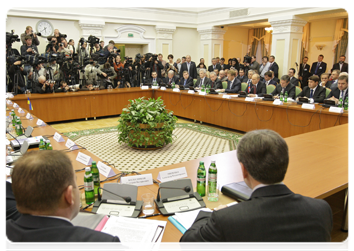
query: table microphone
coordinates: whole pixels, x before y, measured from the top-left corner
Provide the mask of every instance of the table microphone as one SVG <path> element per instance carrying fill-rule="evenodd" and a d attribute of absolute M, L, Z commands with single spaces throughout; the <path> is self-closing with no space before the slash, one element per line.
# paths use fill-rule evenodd
<path fill-rule="evenodd" d="M 128 203 L 132 202 L 131 201 L 131 197 L 125 197 L 112 192 L 105 189 L 101 187 L 98 187 L 98 200 L 101 201 L 101 197 L 100 190 L 101 189 L 107 192 L 117 196 L 123 199 Z"/>
<path fill-rule="evenodd" d="M 160 200 L 160 189 L 174 189 L 183 190 L 187 193 L 189 193 L 191 190 L 192 189 L 188 186 L 182 188 L 166 187 L 159 187 L 157 196 L 156 201 L 159 202 Z"/>

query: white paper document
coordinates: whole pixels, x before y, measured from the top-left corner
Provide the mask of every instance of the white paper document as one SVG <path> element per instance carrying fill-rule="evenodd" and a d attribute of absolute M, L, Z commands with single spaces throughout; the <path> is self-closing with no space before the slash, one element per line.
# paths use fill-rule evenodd
<path fill-rule="evenodd" d="M 133 215 L 135 207 L 134 205 L 127 205 L 113 204 L 101 203 L 96 213 L 99 214 L 108 215 L 112 215 L 122 217 L 130 217 Z"/>
<path fill-rule="evenodd" d="M 187 198 L 189 199 L 180 200 L 169 202 L 164 202 L 163 204 L 165 208 L 168 213 L 180 212 L 194 209 L 202 207 L 196 198 Z"/>
<path fill-rule="evenodd" d="M 174 218 L 187 230 L 190 228 L 197 217 L 200 211 L 211 212 L 212 212 L 212 210 L 208 208 L 201 208 L 203 209 L 199 209 L 187 212 L 180 213 L 176 213 L 173 217 Z"/>
<path fill-rule="evenodd" d="M 118 237 L 123 244 L 149 243 L 156 242 L 161 242 L 164 231 L 166 227 L 166 221 L 161 221 L 145 219 L 130 218 L 111 216 L 103 228 L 101 232 L 107 233 Z"/>

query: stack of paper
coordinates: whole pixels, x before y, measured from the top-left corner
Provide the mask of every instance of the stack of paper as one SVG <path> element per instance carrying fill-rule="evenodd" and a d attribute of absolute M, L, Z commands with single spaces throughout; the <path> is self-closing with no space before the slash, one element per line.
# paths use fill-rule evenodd
<path fill-rule="evenodd" d="M 181 232 L 184 234 L 192 225 L 197 217 L 200 211 L 211 212 L 213 211 L 207 208 L 201 208 L 203 209 L 199 209 L 191 211 L 180 213 L 175 213 L 175 215 L 171 216 L 168 218 L 171 223 Z"/>

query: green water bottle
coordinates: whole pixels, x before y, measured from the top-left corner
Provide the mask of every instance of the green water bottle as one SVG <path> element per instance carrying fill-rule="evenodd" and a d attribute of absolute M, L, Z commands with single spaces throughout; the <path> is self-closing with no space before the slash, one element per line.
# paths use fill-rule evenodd
<path fill-rule="evenodd" d="M 172 82 L 172 87 L 174 90 L 175 86 L 175 82 Z"/>
<path fill-rule="evenodd" d="M 19 136 L 23 134 L 22 127 L 22 123 L 20 119 L 18 118 L 20 117 L 16 117 L 16 123 L 15 121 L 16 126 L 15 124 L 15 129 L 17 136 Z"/>
<path fill-rule="evenodd" d="M 47 143 L 46 146 L 46 150 L 53 150 L 51 143 Z"/>
<path fill-rule="evenodd" d="M 205 196 L 206 182 L 206 171 L 204 166 L 204 162 L 202 161 L 200 161 L 200 164 L 197 171 L 197 192 L 201 197 Z"/>
<path fill-rule="evenodd" d="M 91 169 L 90 167 L 86 167 L 85 169 L 84 182 L 85 198 L 87 206 L 95 201 L 95 196 L 93 179 L 92 176 Z"/>
<path fill-rule="evenodd" d="M 348 97 L 346 97 L 344 104 L 344 110 L 348 110 Z"/>
<path fill-rule="evenodd" d="M 46 145 L 42 137 L 40 140 L 39 146 L 39 150 L 46 150 Z"/>
<path fill-rule="evenodd" d="M 288 92 L 286 90 L 284 98 L 284 102 L 286 103 L 288 98 Z"/>
<path fill-rule="evenodd" d="M 97 166 L 96 161 L 92 161 L 91 169 L 93 181 L 94 183 L 94 191 L 96 196 L 98 193 L 98 189 L 100 186 L 99 170 L 98 170 Z"/>
<path fill-rule="evenodd" d="M 283 101 L 283 93 L 281 91 L 280 96 L 280 101 Z"/>
<path fill-rule="evenodd" d="M 210 92 L 210 88 L 208 86 L 206 89 L 206 93 L 209 94 Z"/>
<path fill-rule="evenodd" d="M 16 122 L 15 118 L 16 120 L 16 114 L 13 108 L 10 114 L 10 115 L 12 118 L 12 125 L 15 126 L 15 120 Z"/>
<path fill-rule="evenodd" d="M 216 161 L 211 161 L 211 164 L 208 171 L 208 200 L 211 201 L 218 201 L 218 197 L 217 180 L 217 168 L 215 162 Z"/>
<path fill-rule="evenodd" d="M 340 98 L 338 103 L 338 107 L 341 108 L 342 108 L 343 104 L 343 102 L 342 98 Z"/>
<path fill-rule="evenodd" d="M 205 85 L 203 83 L 202 87 L 201 92 L 205 92 Z"/>

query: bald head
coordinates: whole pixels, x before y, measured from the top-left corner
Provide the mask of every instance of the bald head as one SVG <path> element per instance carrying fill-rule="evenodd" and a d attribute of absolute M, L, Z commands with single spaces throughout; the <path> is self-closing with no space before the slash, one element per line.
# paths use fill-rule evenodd
<path fill-rule="evenodd" d="M 40 76 L 38 77 L 38 81 L 40 84 L 44 84 L 45 80 L 46 82 L 46 77 L 44 76 Z"/>

